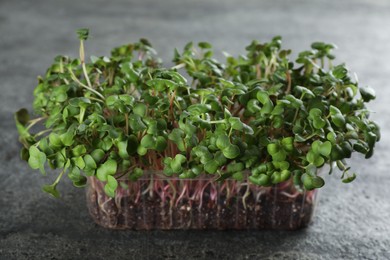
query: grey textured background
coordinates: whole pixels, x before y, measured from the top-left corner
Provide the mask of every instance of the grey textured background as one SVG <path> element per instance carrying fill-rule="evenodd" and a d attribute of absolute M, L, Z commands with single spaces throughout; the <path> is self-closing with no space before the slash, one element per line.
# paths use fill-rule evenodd
<path fill-rule="evenodd" d="M 329 259 L 390 259 L 390 202 L 389 175 L 390 157 L 386 147 L 390 143 L 389 127 L 390 25 L 390 2 L 365 0 L 353 1 L 224 1 L 212 0 L 190 1 L 171 0 L 159 1 L 84 1 L 0 0 L 0 259 L 9 259 L 139 259 L 143 258 L 156 259 Z M 252 39 L 269 40 L 275 35 L 283 35 L 284 46 L 299 51 L 309 47 L 312 41 L 320 40 L 336 43 L 339 47 L 337 53 L 338 61 L 347 63 L 350 69 L 358 73 L 361 85 L 372 85 L 376 90 L 379 98 L 368 107 L 377 112 L 372 116 L 381 124 L 383 137 L 374 156 L 369 162 L 359 157 L 353 158 L 350 165 L 361 174 L 353 184 L 347 185 L 340 183 L 338 174 L 326 178 L 327 184 L 321 191 L 319 205 L 313 225 L 304 230 L 293 232 L 250 231 L 208 232 L 177 231 L 173 232 L 120 232 L 105 230 L 92 223 L 85 206 L 84 190 L 73 188 L 68 181 L 61 184 L 62 199 L 56 201 L 40 191 L 40 186 L 51 181 L 54 176 L 43 178 L 36 172 L 31 171 L 18 157 L 18 144 L 12 113 L 21 107 L 30 108 L 37 75 L 42 74 L 56 54 L 77 55 L 78 45 L 74 32 L 78 27 L 90 27 L 92 36 L 86 46 L 87 55 L 106 55 L 112 47 L 145 37 L 150 39 L 165 61 L 171 61 L 173 45 L 182 48 L 187 41 L 212 41 L 217 52 L 225 50 L 233 54 L 239 54 Z"/>

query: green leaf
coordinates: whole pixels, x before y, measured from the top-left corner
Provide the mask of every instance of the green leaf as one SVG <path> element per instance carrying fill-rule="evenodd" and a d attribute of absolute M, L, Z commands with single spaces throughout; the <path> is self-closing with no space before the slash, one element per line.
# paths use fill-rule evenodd
<path fill-rule="evenodd" d="M 281 150 L 275 154 L 272 155 L 273 162 L 274 161 L 283 161 L 285 160 L 287 155 L 285 151 L 283 150 Z"/>
<path fill-rule="evenodd" d="M 346 75 L 347 77 L 348 71 L 343 64 L 341 65 L 335 66 L 332 70 L 332 74 L 333 74 L 335 78 L 339 79 L 343 79 Z"/>
<path fill-rule="evenodd" d="M 23 146 L 20 152 L 20 155 L 21 159 L 27 162 L 28 162 L 29 156 L 29 150 L 24 147 Z"/>
<path fill-rule="evenodd" d="M 199 42 L 198 44 L 199 48 L 204 49 L 211 49 L 212 47 L 212 45 L 210 43 L 206 42 Z"/>
<path fill-rule="evenodd" d="M 118 152 L 119 156 L 123 159 L 125 159 L 129 158 L 129 155 L 127 151 L 127 140 L 125 140 L 117 142 Z"/>
<path fill-rule="evenodd" d="M 168 76 L 169 77 L 175 82 L 179 84 L 185 84 L 187 83 L 187 79 L 179 73 L 175 71 L 170 71 L 172 70 L 164 72 L 164 76 Z"/>
<path fill-rule="evenodd" d="M 105 190 L 106 195 L 112 198 L 116 197 L 115 196 L 115 190 L 111 188 L 107 183 L 104 187 L 104 192 Z"/>
<path fill-rule="evenodd" d="M 325 184 L 324 180 L 320 177 L 316 175 L 317 168 L 313 165 L 310 165 L 306 167 L 306 173 L 303 174 L 301 178 L 302 182 L 307 190 L 311 190 L 316 188 L 320 188 Z"/>
<path fill-rule="evenodd" d="M 156 138 L 152 135 L 148 134 L 146 135 L 142 138 L 140 143 L 144 148 L 149 149 L 154 148 L 156 143 Z"/>
<path fill-rule="evenodd" d="M 115 177 L 114 177 L 110 175 L 108 175 L 107 178 L 107 184 L 111 189 L 115 191 L 116 190 L 118 186 L 118 182 Z"/>
<path fill-rule="evenodd" d="M 303 101 L 290 94 L 285 97 L 286 100 L 290 101 L 291 105 L 292 106 L 297 109 L 301 107 L 303 105 Z"/>
<path fill-rule="evenodd" d="M 248 101 L 247 105 L 247 109 L 250 113 L 254 114 L 261 111 L 261 107 L 259 105 L 259 101 L 255 99 L 252 99 Z"/>
<path fill-rule="evenodd" d="M 331 161 L 343 160 L 341 159 L 345 158 L 343 149 L 339 146 L 341 145 L 336 144 L 332 146 L 332 150 L 330 156 Z"/>
<path fill-rule="evenodd" d="M 107 106 L 110 108 L 114 108 L 116 103 L 118 102 L 118 95 L 110 95 L 112 96 L 108 96 L 105 101 Z"/>
<path fill-rule="evenodd" d="M 136 83 L 138 81 L 139 77 L 139 73 L 135 70 L 134 71 L 133 64 L 131 62 L 127 62 L 122 64 L 121 69 L 122 73 L 124 73 L 125 77 L 129 79 L 131 81 L 129 82 Z"/>
<path fill-rule="evenodd" d="M 147 111 L 147 107 L 146 104 L 142 103 L 136 103 L 134 106 L 133 110 L 134 114 L 139 115 L 137 116 L 143 117 L 145 116 Z"/>
<path fill-rule="evenodd" d="M 227 159 L 223 154 L 221 151 L 217 151 L 214 155 L 214 160 L 219 164 L 217 165 L 222 166 L 226 165 L 227 161 Z M 209 157 L 212 158 L 212 157 L 213 156 Z M 208 161 L 207 159 L 206 161 Z"/>
<path fill-rule="evenodd" d="M 73 131 L 69 131 L 69 129 L 67 132 L 61 135 L 60 136 L 61 141 L 64 146 L 71 146 L 73 144 L 74 140 L 75 139 L 73 139 L 75 135 Z"/>
<path fill-rule="evenodd" d="M 332 145 L 331 142 L 327 141 L 323 142 L 325 143 L 322 143 L 319 149 L 319 153 L 323 155 L 324 156 L 328 157 L 330 154 L 332 149 Z"/>
<path fill-rule="evenodd" d="M 336 115 L 332 115 L 331 118 L 332 122 L 338 127 L 343 127 L 345 124 L 345 120 L 344 116 L 340 115 L 342 114 L 338 114 Z"/>
<path fill-rule="evenodd" d="M 316 166 L 319 167 L 323 165 L 325 161 L 323 157 L 319 156 L 318 155 L 312 163 Z"/>
<path fill-rule="evenodd" d="M 312 177 L 309 175 L 305 173 L 301 176 L 301 180 L 306 190 L 311 190 L 315 189 L 314 185 L 313 184 Z"/>
<path fill-rule="evenodd" d="M 269 102 L 270 100 L 268 93 L 264 91 L 258 91 L 256 95 L 257 98 L 263 105 Z"/>
<path fill-rule="evenodd" d="M 249 176 L 249 180 L 253 183 L 257 185 L 266 186 L 268 186 L 272 184 L 271 182 L 271 178 L 268 175 L 264 174 L 260 174 L 260 175 L 256 177 L 257 176 Z"/>
<path fill-rule="evenodd" d="M 66 160 L 66 148 L 63 148 L 63 149 L 55 153 L 54 161 L 55 163 L 55 168 L 61 168 L 65 166 Z"/>
<path fill-rule="evenodd" d="M 53 99 L 57 102 L 64 102 L 66 101 L 68 97 L 67 92 L 69 88 L 68 86 L 64 85 L 62 86 L 60 86 L 53 89 L 51 97 L 55 96 L 54 97 Z"/>
<path fill-rule="evenodd" d="M 154 147 L 156 150 L 161 152 L 165 150 L 167 146 L 167 140 L 162 136 L 158 136 L 156 140 L 155 147 Z"/>
<path fill-rule="evenodd" d="M 186 157 L 180 154 L 177 154 L 172 160 L 170 163 L 170 166 L 175 173 L 181 173 L 182 171 L 182 165 L 185 161 L 186 163 Z"/>
<path fill-rule="evenodd" d="M 15 123 L 16 123 L 17 130 L 20 136 L 20 139 L 19 139 L 22 143 L 26 143 L 23 141 L 27 139 L 27 138 L 31 138 L 27 128 L 24 126 L 27 124 L 28 120 L 28 113 L 26 109 L 22 109 L 20 110 L 14 114 Z"/>
<path fill-rule="evenodd" d="M 312 179 L 312 184 L 314 187 L 315 188 L 319 188 L 323 187 L 325 183 L 323 179 L 321 177 L 317 176 Z"/>
<path fill-rule="evenodd" d="M 80 29 L 79 29 L 76 31 L 79 39 L 82 40 L 87 40 L 89 35 L 89 29 L 87 28 L 82 28 Z"/>
<path fill-rule="evenodd" d="M 153 79 L 146 82 L 147 85 L 151 87 L 156 89 L 158 91 L 166 91 L 167 88 L 171 90 L 175 89 L 177 86 L 177 85 L 174 81 L 165 79 L 157 78 L 155 79 Z"/>
<path fill-rule="evenodd" d="M 336 141 L 337 135 L 333 132 L 329 132 L 327 135 L 327 140 L 329 140 L 332 144 L 336 143 Z"/>
<path fill-rule="evenodd" d="M 282 170 L 280 173 L 281 182 L 285 181 L 289 179 L 291 175 L 291 172 L 288 170 Z"/>
<path fill-rule="evenodd" d="M 46 161 L 46 155 L 37 148 L 35 146 L 31 146 L 29 149 L 29 156 L 30 154 L 28 161 L 29 166 L 33 169 L 38 169 L 40 170 L 42 174 L 46 174 L 45 172 L 44 165 Z"/>
<path fill-rule="evenodd" d="M 73 156 L 77 157 L 78 156 L 84 155 L 86 152 L 87 151 L 85 145 L 79 145 L 75 146 L 72 150 L 72 152 Z"/>
<path fill-rule="evenodd" d="M 267 145 L 267 150 L 270 155 L 272 155 L 278 153 L 280 150 L 280 146 L 278 144 L 274 143 L 271 143 Z"/>
<path fill-rule="evenodd" d="M 276 169 L 285 170 L 289 169 L 290 164 L 286 161 L 273 161 L 272 163 L 275 167 Z"/>
<path fill-rule="evenodd" d="M 135 132 L 139 132 L 145 130 L 147 127 L 142 120 L 140 115 L 136 114 L 132 114 L 130 115 L 129 116 L 129 124 L 131 129 Z"/>
<path fill-rule="evenodd" d="M 240 172 L 243 170 L 244 170 L 245 167 L 243 163 L 239 162 L 240 163 L 230 163 L 227 167 L 226 171 L 229 173 Z"/>
<path fill-rule="evenodd" d="M 118 98 L 122 101 L 124 105 L 129 106 L 133 106 L 135 98 L 134 100 L 134 97 L 128 94 L 121 94 L 123 95 L 119 95 Z"/>
<path fill-rule="evenodd" d="M 177 146 L 180 151 L 186 151 L 186 149 L 183 138 L 184 134 L 184 131 L 178 128 L 176 128 L 172 130 L 172 132 L 168 135 L 168 139 L 174 142 Z"/>
<path fill-rule="evenodd" d="M 43 191 L 50 194 L 51 195 L 56 198 L 59 198 L 60 196 L 60 194 L 56 188 L 57 184 L 54 184 L 50 185 L 44 185 L 42 188 Z"/>
<path fill-rule="evenodd" d="M 283 138 L 282 141 L 283 148 L 287 151 L 292 152 L 294 148 L 293 141 L 294 143 L 294 138 L 292 137 L 285 137 L 287 138 Z"/>
<path fill-rule="evenodd" d="M 370 102 L 368 101 L 373 100 L 377 97 L 376 96 L 374 89 L 373 89 L 369 87 L 364 87 L 366 88 L 360 88 L 360 93 L 364 102 Z"/>
<path fill-rule="evenodd" d="M 310 118 L 314 120 L 317 118 L 322 116 L 322 112 L 321 110 L 317 108 L 314 108 L 310 110 L 309 113 Z"/>
<path fill-rule="evenodd" d="M 135 154 L 137 152 L 138 144 L 139 146 L 138 141 L 138 140 L 136 136 L 135 135 L 131 135 L 128 137 L 128 141 L 127 150 L 128 154 L 131 155 Z"/>
<path fill-rule="evenodd" d="M 307 166 L 306 169 L 306 173 L 310 175 L 311 176 L 315 176 L 317 172 L 317 167 L 311 164 Z"/>
<path fill-rule="evenodd" d="M 17 122 L 19 122 L 22 126 L 26 126 L 27 122 L 28 124 L 29 119 L 29 115 L 27 109 L 23 108 L 19 110 L 15 113 L 15 118 Z"/>
<path fill-rule="evenodd" d="M 282 104 L 277 104 L 272 111 L 271 115 L 272 114 L 273 115 L 282 115 L 284 111 L 284 108 Z"/>
<path fill-rule="evenodd" d="M 76 187 L 81 188 L 86 186 L 87 182 L 87 178 L 84 176 L 80 175 L 80 179 L 78 181 L 74 181 L 73 184 Z"/>
<path fill-rule="evenodd" d="M 195 104 L 188 107 L 187 110 L 190 114 L 194 116 L 203 114 L 209 112 L 211 109 L 211 105 L 207 104 Z"/>
<path fill-rule="evenodd" d="M 200 158 L 201 163 L 204 164 L 209 161 L 213 159 L 213 157 L 209 150 L 204 146 L 196 146 L 198 147 L 194 147 L 192 150 L 195 154 L 196 156 Z"/>
<path fill-rule="evenodd" d="M 220 149 L 222 150 L 230 146 L 231 144 L 229 138 L 226 134 L 220 134 L 222 135 L 218 135 L 216 142 L 216 146 Z"/>
<path fill-rule="evenodd" d="M 188 119 L 186 123 L 183 123 L 179 121 L 180 130 L 181 129 L 186 133 L 184 134 L 190 135 L 194 135 L 197 131 L 197 127 L 191 123 L 192 122 L 188 121 Z"/>
<path fill-rule="evenodd" d="M 87 181 L 86 177 L 81 175 L 80 173 L 80 169 L 77 167 L 73 167 L 69 170 L 68 175 L 68 176 L 72 181 L 74 185 L 74 186 L 79 187 L 84 187 L 86 185 L 86 181 Z"/>
<path fill-rule="evenodd" d="M 301 94 L 301 95 L 306 97 L 313 98 L 315 97 L 314 93 L 310 90 L 304 87 L 300 86 L 295 86 L 295 90 L 296 88 Z"/>
<path fill-rule="evenodd" d="M 133 181 L 137 181 L 139 177 L 140 178 L 143 174 L 143 170 L 140 168 L 136 167 L 129 175 L 129 177 L 128 175 L 129 180 Z"/>
<path fill-rule="evenodd" d="M 78 168 L 83 169 L 85 168 L 85 163 L 82 157 L 80 156 L 78 157 L 76 157 L 72 158 L 72 162 L 74 166 L 75 164 Z"/>
<path fill-rule="evenodd" d="M 138 146 L 137 149 L 137 151 L 138 155 L 143 156 L 147 153 L 147 149 L 146 148 L 142 146 Z"/>
<path fill-rule="evenodd" d="M 207 162 L 204 166 L 205 171 L 210 174 L 214 174 L 218 169 L 219 167 L 218 163 L 214 160 L 211 160 Z"/>
<path fill-rule="evenodd" d="M 231 123 L 231 128 L 235 130 L 241 131 L 246 133 L 247 134 L 252 135 L 254 132 L 252 128 L 241 121 L 240 118 L 236 117 L 230 117 L 229 120 L 230 125 Z"/>
<path fill-rule="evenodd" d="M 242 181 L 244 180 L 244 176 L 243 172 L 239 171 L 240 172 L 235 172 L 232 174 L 232 178 L 238 181 Z"/>
<path fill-rule="evenodd" d="M 369 148 L 367 144 L 364 142 L 360 141 L 358 142 L 353 145 L 353 149 L 358 152 L 363 154 L 367 154 L 369 150 Z"/>
<path fill-rule="evenodd" d="M 338 108 L 331 105 L 330 107 L 330 111 L 331 119 L 334 124 L 339 127 L 344 127 L 345 123 L 345 119 L 341 112 Z"/>
<path fill-rule="evenodd" d="M 320 155 L 316 154 L 313 150 L 310 150 L 306 155 L 306 159 L 309 163 L 314 164 L 314 163 L 319 156 Z"/>
<path fill-rule="evenodd" d="M 61 139 L 59 135 L 55 133 L 51 133 L 49 136 L 50 146 L 54 148 L 52 149 L 57 149 L 62 147 L 62 143 Z"/>
<path fill-rule="evenodd" d="M 101 149 L 96 149 L 91 152 L 91 155 L 93 159 L 96 163 L 100 162 L 104 157 L 105 156 L 105 152 Z M 85 161 L 85 156 L 84 159 Z"/>
<path fill-rule="evenodd" d="M 343 152 L 344 157 L 346 158 L 350 158 L 353 151 L 353 147 L 352 146 L 348 141 L 345 141 L 341 143 L 341 147 Z"/>
<path fill-rule="evenodd" d="M 147 135 L 148 134 L 153 135 L 157 135 L 159 131 L 158 130 L 157 125 L 157 121 L 152 121 L 148 123 Z"/>
<path fill-rule="evenodd" d="M 353 173 L 352 176 L 350 176 L 342 180 L 343 183 L 349 183 L 353 181 L 354 179 L 355 181 L 356 175 L 357 174 Z"/>
<path fill-rule="evenodd" d="M 312 121 L 313 125 L 315 129 L 321 129 L 326 126 L 326 122 L 322 117 L 322 112 L 321 110 L 317 108 L 314 108 L 309 111 L 309 117 Z"/>
<path fill-rule="evenodd" d="M 117 163 L 115 160 L 109 159 L 111 160 L 108 160 L 97 169 L 97 173 L 96 174 L 97 178 L 101 181 L 107 181 L 107 176 L 109 175 L 113 175 L 116 173 L 117 169 Z"/>
<path fill-rule="evenodd" d="M 232 144 L 226 147 L 222 150 L 224 156 L 229 159 L 233 159 L 239 156 L 240 154 L 240 150 L 238 146 Z"/>

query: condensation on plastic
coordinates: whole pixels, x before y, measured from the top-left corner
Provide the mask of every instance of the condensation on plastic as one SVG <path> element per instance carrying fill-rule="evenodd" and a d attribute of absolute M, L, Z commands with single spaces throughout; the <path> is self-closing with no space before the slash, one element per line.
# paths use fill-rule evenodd
<path fill-rule="evenodd" d="M 316 203 L 317 190 L 309 191 L 298 191 L 290 181 L 269 187 L 262 187 L 252 184 L 247 180 L 242 181 L 228 180 L 217 182 L 206 175 L 196 179 L 182 179 L 165 176 L 159 173 L 154 173 L 141 178 L 135 182 L 121 179 L 114 198 L 108 197 L 104 191 L 104 183 L 93 177 L 88 177 L 87 203 L 90 214 L 96 223 L 106 228 L 117 229 L 132 229 L 139 230 L 162 229 L 166 230 L 173 229 L 272 229 L 293 230 L 305 227 L 311 222 Z"/>

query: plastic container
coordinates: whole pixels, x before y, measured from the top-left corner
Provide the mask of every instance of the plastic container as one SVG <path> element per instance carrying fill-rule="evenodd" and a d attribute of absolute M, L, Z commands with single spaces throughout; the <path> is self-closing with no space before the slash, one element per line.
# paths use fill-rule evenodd
<path fill-rule="evenodd" d="M 165 230 L 176 229 L 271 229 L 293 230 L 305 227 L 311 222 L 316 202 L 317 190 L 299 192 L 290 181 L 270 187 L 260 187 L 247 181 L 226 180 L 222 182 L 217 182 L 209 176 L 201 176 L 196 179 L 183 179 L 167 177 L 159 173 L 153 173 L 134 181 L 120 179 L 115 198 L 108 197 L 104 191 L 105 183 L 92 176 L 88 178 L 87 203 L 90 214 L 96 223 L 106 228 L 117 229 L 131 229 L 140 230 L 161 229 Z"/>

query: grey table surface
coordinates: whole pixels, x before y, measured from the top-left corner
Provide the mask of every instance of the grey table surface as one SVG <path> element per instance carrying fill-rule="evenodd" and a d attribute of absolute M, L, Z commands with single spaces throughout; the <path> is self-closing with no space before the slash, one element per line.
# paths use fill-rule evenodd
<path fill-rule="evenodd" d="M 331 1 L 267 1 L 263 0 L 235 1 L 202 0 L 198 1 L 167 0 L 163 1 L 88 1 L 0 0 L 0 259 L 240 259 L 390 259 L 390 176 L 387 171 L 390 164 L 390 157 L 386 147 L 390 142 L 389 133 L 390 61 L 390 2 L 385 0 Z M 326 178 L 327 185 L 320 192 L 319 206 L 313 223 L 309 228 L 294 232 L 252 231 L 155 231 L 143 232 L 106 230 L 95 225 L 89 217 L 85 204 L 84 190 L 73 188 L 69 182 L 62 183 L 59 189 L 64 196 L 56 201 L 40 191 L 41 185 L 52 182 L 54 175 L 43 178 L 18 158 L 19 146 L 13 120 L 13 113 L 21 107 L 31 108 L 37 75 L 42 74 L 57 54 L 77 56 L 78 44 L 74 32 L 79 27 L 90 27 L 92 37 L 86 42 L 87 55 L 107 55 L 112 47 L 145 37 L 151 40 L 163 59 L 170 65 L 173 46 L 182 48 L 187 41 L 211 41 L 219 55 L 223 49 L 232 54 L 239 54 L 252 39 L 269 40 L 275 35 L 283 35 L 285 47 L 298 51 L 308 48 L 311 42 L 319 40 L 336 43 L 340 49 L 336 52 L 339 62 L 346 62 L 349 68 L 359 74 L 360 84 L 373 86 L 378 94 L 377 100 L 369 104 L 369 108 L 377 112 L 372 115 L 382 128 L 382 139 L 373 158 L 368 162 L 359 157 L 353 157 L 349 164 L 360 173 L 355 183 L 348 185 L 341 183 L 338 174 Z"/>

